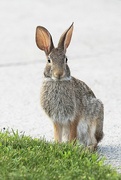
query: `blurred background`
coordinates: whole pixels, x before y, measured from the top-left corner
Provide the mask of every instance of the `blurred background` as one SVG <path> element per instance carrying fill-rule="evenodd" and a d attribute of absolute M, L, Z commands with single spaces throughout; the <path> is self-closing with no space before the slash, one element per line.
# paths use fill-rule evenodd
<path fill-rule="evenodd" d="M 121 0 L 96 0 L 88 1 L 90 0 L 81 1 L 77 0 L 76 3 L 74 0 L 66 1 L 62 0 L 58 1 L 54 0 L 22 0 L 20 1 L 12 0 L 11 1 L 7 0 L 1 1 L 0 2 L 0 22 L 1 26 L 0 31 L 0 38 L 1 44 L 0 53 L 1 57 L 0 60 L 0 64 L 15 63 L 34 62 L 40 59 L 39 52 L 36 47 L 35 42 L 35 29 L 37 25 L 41 25 L 46 27 L 51 32 L 54 37 L 55 44 L 57 44 L 59 38 L 62 32 L 73 22 L 75 27 L 73 37 L 73 41 L 69 49 L 69 53 L 68 54 L 74 58 L 84 58 L 88 57 L 97 56 L 104 54 L 110 53 L 113 51 L 119 51 L 121 48 L 121 19 Z M 43 53 L 40 55 L 44 57 Z"/>
<path fill-rule="evenodd" d="M 36 26 L 40 25 L 46 27 L 52 35 L 55 46 L 56 46 L 62 33 L 74 22 L 74 30 L 72 40 L 67 52 L 68 60 L 72 75 L 82 80 L 88 84 L 95 93 L 98 98 L 101 99 L 104 104 L 105 110 L 105 115 L 104 130 L 105 136 L 100 146 L 101 153 L 104 154 L 113 165 L 117 166 L 121 165 L 121 117 L 121 38 L 121 0 L 76 0 L 67 1 L 63 0 L 58 1 L 54 0 L 5 0 L 4 1 L 0 0 L 0 129 L 13 129 L 34 137 L 44 137 L 48 140 L 53 140 L 53 128 L 49 119 L 45 116 L 40 108 L 40 90 L 45 62 L 45 54 L 36 47 L 35 40 L 35 34 Z"/>

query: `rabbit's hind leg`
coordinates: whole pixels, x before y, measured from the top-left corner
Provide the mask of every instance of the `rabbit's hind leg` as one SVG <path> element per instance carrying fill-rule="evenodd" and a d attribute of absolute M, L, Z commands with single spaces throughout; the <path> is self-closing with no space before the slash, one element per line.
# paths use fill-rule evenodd
<path fill-rule="evenodd" d="M 103 137 L 103 124 L 104 114 L 104 110 L 103 105 L 101 101 L 95 98 L 94 98 L 92 99 L 91 99 L 88 105 L 89 105 L 87 109 L 88 110 L 87 112 L 89 132 L 90 140 L 90 144 L 87 145 L 91 146 L 95 146 L 93 147 L 96 148 L 98 143 L 99 143 L 99 142 Z"/>
<path fill-rule="evenodd" d="M 97 141 L 95 137 L 96 127 L 96 121 L 91 121 L 93 122 L 83 119 L 81 120 L 80 121 L 77 129 L 78 131 L 77 130 L 78 134 L 78 139 L 80 143 L 81 144 L 82 144 L 87 147 L 91 150 L 93 151 L 97 146 Z"/>
<path fill-rule="evenodd" d="M 89 134 L 87 143 L 87 147 L 92 151 L 96 150 L 97 146 L 97 142 L 98 144 L 96 137 L 95 137 L 97 122 L 96 124 L 96 120 L 93 120 L 93 121 L 89 127 L 88 131 L 89 129 Z"/>

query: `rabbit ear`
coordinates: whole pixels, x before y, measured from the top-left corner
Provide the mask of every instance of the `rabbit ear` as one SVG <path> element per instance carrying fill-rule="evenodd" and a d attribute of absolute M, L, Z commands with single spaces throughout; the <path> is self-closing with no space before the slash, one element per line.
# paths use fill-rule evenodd
<path fill-rule="evenodd" d="M 73 29 L 73 22 L 72 25 L 64 32 L 60 38 L 58 45 L 58 47 L 59 47 L 64 49 L 65 52 L 68 47 L 70 43 L 72 35 Z"/>
<path fill-rule="evenodd" d="M 50 55 L 49 54 L 54 47 L 51 34 L 49 32 L 47 29 L 41 26 L 38 26 L 36 29 L 36 43 L 39 49 L 43 50 L 44 52 L 45 50 L 46 55 Z"/>

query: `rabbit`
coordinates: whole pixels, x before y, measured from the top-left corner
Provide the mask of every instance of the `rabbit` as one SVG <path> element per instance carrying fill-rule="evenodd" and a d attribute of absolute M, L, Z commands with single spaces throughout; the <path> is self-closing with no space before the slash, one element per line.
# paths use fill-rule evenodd
<path fill-rule="evenodd" d="M 52 121 L 54 128 L 54 140 L 57 142 L 62 142 L 63 138 L 64 131 L 66 136 L 67 141 L 71 142 L 75 142 L 77 140 L 83 145 L 92 149 L 96 148 L 98 143 L 102 140 L 103 136 L 103 128 L 104 110 L 102 102 L 98 100 L 92 90 L 82 81 L 75 78 L 71 75 L 70 69 L 67 62 L 68 60 L 66 55 L 66 51 L 70 43 L 72 37 L 73 27 L 73 22 L 70 27 L 64 32 L 60 38 L 57 48 L 55 48 L 53 42 L 52 37 L 48 30 L 45 27 L 39 26 L 36 29 L 36 43 L 39 49 L 45 52 L 46 58 L 47 56 L 47 61 L 46 66 L 44 72 L 44 79 L 42 84 L 41 93 L 41 104 L 42 108 Z"/>

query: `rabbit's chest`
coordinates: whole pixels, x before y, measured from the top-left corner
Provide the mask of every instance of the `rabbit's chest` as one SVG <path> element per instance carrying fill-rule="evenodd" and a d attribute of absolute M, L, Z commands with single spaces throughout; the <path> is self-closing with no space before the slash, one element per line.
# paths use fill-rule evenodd
<path fill-rule="evenodd" d="M 74 92 L 71 90 L 74 89 L 70 86 L 68 86 L 68 83 L 59 83 L 55 84 L 50 83 L 46 83 L 43 87 L 41 93 L 41 103 L 42 107 L 48 116 L 55 122 L 57 121 L 61 123 L 66 123 L 73 120 L 75 116 L 75 108 L 76 110 L 75 97 Z"/>

